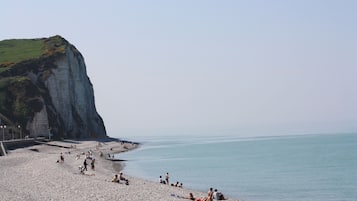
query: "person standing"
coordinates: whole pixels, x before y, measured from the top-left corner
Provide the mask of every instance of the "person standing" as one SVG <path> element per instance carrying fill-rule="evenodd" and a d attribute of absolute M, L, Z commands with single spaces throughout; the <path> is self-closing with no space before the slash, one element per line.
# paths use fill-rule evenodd
<path fill-rule="evenodd" d="M 65 162 L 64 161 L 64 157 L 62 152 L 61 151 L 60 158 L 61 163 Z"/>
<path fill-rule="evenodd" d="M 83 170 L 87 171 L 87 165 L 88 165 L 86 161 L 86 160 L 85 158 L 83 163 L 84 169 Z"/>
<path fill-rule="evenodd" d="M 165 178 L 166 184 L 169 184 L 169 173 L 167 171 Z"/>
<path fill-rule="evenodd" d="M 93 158 L 92 157 L 91 165 L 91 169 L 94 170 L 95 170 L 95 167 L 94 162 L 95 164 L 95 159 Z"/>
<path fill-rule="evenodd" d="M 208 192 L 207 201 L 213 201 L 213 188 L 210 188 Z"/>

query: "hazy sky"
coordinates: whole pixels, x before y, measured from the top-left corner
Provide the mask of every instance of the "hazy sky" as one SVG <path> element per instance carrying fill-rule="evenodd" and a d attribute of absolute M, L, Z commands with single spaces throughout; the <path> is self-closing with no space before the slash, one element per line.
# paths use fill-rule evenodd
<path fill-rule="evenodd" d="M 357 1 L 351 0 L 275 0 L 247 1 L 210 0 L 124 1 L 68 1 L 24 1 L 12 0 L 0 2 L 0 40 L 12 38 L 34 38 L 60 35 L 76 46 L 85 58 L 88 74 L 94 86 L 96 108 L 104 120 L 108 135 L 116 137 L 135 135 L 176 134 L 209 134 L 272 135 L 315 133 L 357 132 Z"/>

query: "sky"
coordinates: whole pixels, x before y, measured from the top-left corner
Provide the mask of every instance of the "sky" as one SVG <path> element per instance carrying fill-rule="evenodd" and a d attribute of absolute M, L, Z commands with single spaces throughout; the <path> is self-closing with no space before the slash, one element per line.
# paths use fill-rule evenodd
<path fill-rule="evenodd" d="M 0 2 L 0 40 L 14 38 L 38 38 L 60 35 L 74 45 L 84 56 L 89 76 L 94 88 L 96 107 L 103 119 L 109 136 L 116 137 L 151 135 L 226 135 L 249 136 L 357 132 L 357 0 L 251 0 L 247 1 L 235 0 L 209 0 L 125 1 L 107 0 L 99 1 L 63 0 L 59 2 L 43 0 L 31 1 L 10 0 Z"/>

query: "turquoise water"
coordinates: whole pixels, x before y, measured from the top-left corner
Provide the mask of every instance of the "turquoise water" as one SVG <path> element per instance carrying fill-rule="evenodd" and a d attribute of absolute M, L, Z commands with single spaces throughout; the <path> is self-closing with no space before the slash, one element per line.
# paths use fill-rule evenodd
<path fill-rule="evenodd" d="M 128 160 L 124 171 L 129 174 L 155 181 L 158 181 L 159 176 L 169 172 L 171 177 L 170 183 L 182 182 L 185 187 L 206 192 L 209 187 L 218 188 L 227 196 L 241 199 L 247 201 L 291 201 L 295 200 L 314 201 L 357 201 L 357 134 L 337 134 L 335 135 L 311 135 L 276 137 L 266 137 L 244 138 L 228 136 L 221 137 L 187 136 L 140 138 L 142 140 L 132 139 L 144 143 L 140 149 L 116 156 L 119 158 Z"/>

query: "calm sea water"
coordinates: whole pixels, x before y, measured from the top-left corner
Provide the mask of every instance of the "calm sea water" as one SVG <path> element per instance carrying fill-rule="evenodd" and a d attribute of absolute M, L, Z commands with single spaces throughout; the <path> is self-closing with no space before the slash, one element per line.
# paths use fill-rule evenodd
<path fill-rule="evenodd" d="M 291 201 L 295 200 L 314 201 L 357 201 L 357 134 L 336 134 L 334 135 L 313 135 L 295 136 L 242 138 L 229 136 L 219 137 L 211 137 L 197 136 L 193 137 L 183 136 L 158 137 L 134 139 L 144 144 L 141 148 L 131 152 L 117 155 L 116 157 L 128 160 L 124 171 L 129 174 L 152 180 L 157 182 L 160 175 L 164 176 L 167 171 L 171 174 L 170 183 L 181 182 L 188 188 L 205 191 L 210 187 L 219 189 L 227 196 L 241 199 L 247 201 Z"/>

